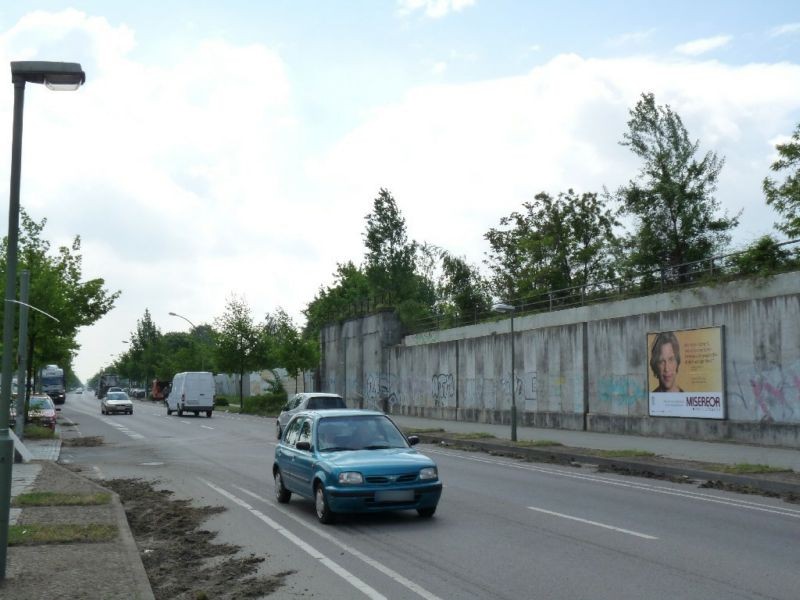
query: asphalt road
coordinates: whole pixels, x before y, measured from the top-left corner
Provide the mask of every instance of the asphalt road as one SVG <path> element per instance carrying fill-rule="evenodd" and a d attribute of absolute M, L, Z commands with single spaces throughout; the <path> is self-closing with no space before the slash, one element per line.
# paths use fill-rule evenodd
<path fill-rule="evenodd" d="M 135 403 L 134 415 L 101 416 L 97 399 L 88 394 L 69 396 L 62 412 L 83 436 L 104 435 L 106 446 L 85 448 L 64 447 L 60 459 L 82 464 L 104 478 L 131 477 L 159 480 L 158 486 L 207 505 L 223 505 L 230 509 L 206 522 L 207 528 L 221 532 L 217 541 L 237 543 L 250 552 L 267 557 L 263 573 L 295 570 L 277 598 L 500 599 L 587 599 L 762 598 L 796 600 L 800 586 L 800 507 L 772 499 L 699 489 L 695 486 L 594 473 L 591 469 L 552 466 L 422 445 L 419 449 L 437 461 L 445 487 L 435 518 L 422 520 L 414 512 L 346 517 L 334 527 L 317 523 L 311 502 L 293 497 L 288 506 L 275 503 L 270 470 L 275 447 L 274 419 L 216 413 L 212 418 L 167 416 L 164 406 L 144 401 Z"/>

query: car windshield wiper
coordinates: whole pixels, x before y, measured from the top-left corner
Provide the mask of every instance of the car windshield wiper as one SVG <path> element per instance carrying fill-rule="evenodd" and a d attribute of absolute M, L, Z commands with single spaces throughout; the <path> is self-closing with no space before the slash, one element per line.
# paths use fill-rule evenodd
<path fill-rule="evenodd" d="M 348 447 L 328 447 L 320 449 L 320 452 L 324 452 L 343 451 L 351 451 L 355 449 Z"/>
<path fill-rule="evenodd" d="M 385 445 L 370 445 L 363 448 L 364 449 L 368 450 L 387 449 L 391 448 L 394 446 L 387 445 L 383 444 Z"/>

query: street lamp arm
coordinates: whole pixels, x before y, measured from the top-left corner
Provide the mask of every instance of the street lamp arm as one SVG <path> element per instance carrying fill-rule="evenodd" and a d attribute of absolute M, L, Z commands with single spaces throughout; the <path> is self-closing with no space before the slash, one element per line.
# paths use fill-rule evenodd
<path fill-rule="evenodd" d="M 172 316 L 180 318 L 184 320 L 191 325 L 192 329 L 196 329 L 197 328 L 194 324 L 194 323 L 184 316 L 171 311 L 168 313 L 171 317 Z"/>
<path fill-rule="evenodd" d="M 46 316 L 55 321 L 60 323 L 60 320 L 52 315 L 30 304 L 20 301 L 12 299 L 5 299 L 5 302 L 9 302 L 25 306 Z"/>

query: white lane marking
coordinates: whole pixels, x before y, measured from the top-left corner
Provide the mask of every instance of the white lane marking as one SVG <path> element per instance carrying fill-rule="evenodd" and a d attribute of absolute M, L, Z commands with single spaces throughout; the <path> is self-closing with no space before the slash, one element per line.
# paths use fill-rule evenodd
<path fill-rule="evenodd" d="M 239 486 L 233 486 L 244 493 L 267 504 L 285 516 L 290 518 L 296 522 L 310 530 L 321 537 L 334 544 L 386 575 L 398 583 L 419 595 L 427 600 L 442 600 L 442 599 L 413 582 L 386 566 L 356 549 L 340 541 L 330 534 L 324 531 L 319 527 L 309 523 L 297 516 L 292 514 L 264 498 L 253 492 Z"/>
<path fill-rule="evenodd" d="M 125 424 L 113 421 L 108 418 L 102 417 L 101 420 L 107 424 L 116 428 L 122 433 L 129 437 L 133 439 L 145 439 L 145 436 L 139 433 L 129 429 L 127 427 Z"/>
<path fill-rule="evenodd" d="M 657 540 L 660 538 L 653 536 L 637 532 L 630 530 L 609 525 L 598 522 L 585 519 L 532 506 L 527 506 L 528 509 L 546 514 L 595 526 L 650 540 Z"/>
<path fill-rule="evenodd" d="M 329 569 L 366 595 L 369 598 L 376 600 L 388 600 L 385 596 L 339 565 L 286 529 L 279 524 L 231 493 L 203 479 L 198 479 L 222 495 L 245 509 L 314 558 L 318 560 Z"/>
<path fill-rule="evenodd" d="M 179 420 L 180 423 L 187 424 L 187 425 L 192 424 L 188 421 L 182 420 Z"/>
<path fill-rule="evenodd" d="M 466 456 L 450 452 L 426 449 L 426 452 L 444 455 L 465 460 L 520 469 L 610 485 L 635 489 L 643 491 L 693 499 L 745 509 L 795 518 L 800 518 L 800 510 L 786 507 L 778 507 L 771 505 L 733 498 L 723 498 L 709 494 L 687 490 L 678 491 L 671 488 L 646 483 L 621 481 L 597 475 L 576 473 L 558 470 L 553 468 L 535 466 L 528 464 L 518 464 L 497 460 Z"/>
<path fill-rule="evenodd" d="M 208 426 L 204 425 L 201 425 L 201 427 L 207 429 L 212 430 L 215 428 L 213 427 Z"/>

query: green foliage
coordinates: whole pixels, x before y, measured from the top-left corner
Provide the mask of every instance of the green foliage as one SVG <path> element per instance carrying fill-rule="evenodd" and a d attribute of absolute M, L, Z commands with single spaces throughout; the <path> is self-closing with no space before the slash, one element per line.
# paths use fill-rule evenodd
<path fill-rule="evenodd" d="M 287 402 L 287 395 L 285 391 L 278 391 L 272 393 L 253 396 L 244 399 L 242 411 L 243 413 L 260 415 L 265 416 L 276 416 L 281 412 L 282 408 Z"/>
<path fill-rule="evenodd" d="M 408 241 L 405 220 L 391 194 L 385 189 L 381 187 L 379 194 L 373 201 L 373 211 L 365 217 L 367 224 L 364 238 L 366 250 L 365 257 L 365 272 L 373 295 L 385 298 L 389 301 L 400 301 L 414 297 L 416 290 L 416 270 L 415 259 L 417 248 L 416 242 Z"/>
<path fill-rule="evenodd" d="M 626 239 L 630 262 L 635 269 L 642 270 L 663 266 L 678 267 L 665 275 L 683 282 L 687 277 L 686 268 L 677 266 L 689 262 L 709 258 L 722 251 L 730 241 L 730 232 L 738 223 L 738 216 L 732 217 L 719 213 L 719 203 L 713 196 L 720 171 L 724 163 L 714 152 L 707 152 L 699 161 L 695 157 L 699 148 L 699 141 L 691 142 L 680 116 L 668 106 L 656 106 L 653 94 L 642 94 L 641 99 L 630 112 L 629 128 L 620 144 L 627 147 L 643 161 L 638 180 L 618 190 L 617 195 L 622 204 L 621 214 L 635 217 L 638 228 Z"/>
<path fill-rule="evenodd" d="M 465 323 L 490 310 L 491 304 L 491 298 L 488 285 L 475 266 L 469 264 L 464 257 L 457 257 L 443 250 L 441 255 L 442 267 L 442 272 L 437 289 L 437 311 L 444 316 L 445 322 L 455 325 Z"/>
<path fill-rule="evenodd" d="M 270 366 L 271 357 L 267 356 L 267 346 L 266 337 L 261 329 L 254 323 L 249 305 L 242 299 L 232 296 L 227 300 L 225 313 L 215 321 L 218 333 L 215 351 L 216 362 L 221 371 L 239 374 L 240 378 L 239 400 L 241 407 L 243 398 L 242 385 L 244 374 L 257 369 Z"/>
<path fill-rule="evenodd" d="M 228 398 L 225 396 L 215 396 L 214 402 L 214 406 L 216 407 L 221 406 L 229 406 L 230 403 Z"/>
<path fill-rule="evenodd" d="M 264 332 L 267 339 L 267 344 L 270 348 L 274 363 L 286 369 L 290 377 L 294 378 L 297 386 L 297 380 L 302 371 L 313 369 L 319 362 L 319 342 L 315 339 L 302 338 L 301 333 L 287 313 L 282 308 L 278 308 L 273 314 L 267 314 L 265 319 Z"/>
<path fill-rule="evenodd" d="M 492 289 L 499 297 L 509 299 L 535 295 L 550 291 L 591 284 L 610 278 L 614 274 L 613 259 L 617 243 L 613 230 L 617 223 L 612 214 L 605 206 L 603 200 L 594 193 L 577 194 L 570 188 L 567 193 L 561 193 L 555 198 L 544 192 L 535 196 L 534 201 L 523 203 L 524 212 L 514 212 L 500 221 L 501 228 L 492 228 L 484 235 L 491 247 L 487 261 L 493 273 Z"/>
<path fill-rule="evenodd" d="M 326 288 L 321 287 L 316 295 L 303 312 L 306 317 L 307 321 L 304 331 L 304 339 L 318 339 L 321 328 L 326 324 L 336 320 L 350 313 L 352 307 L 372 295 L 370 286 L 364 271 L 350 262 L 342 264 L 337 264 L 333 285 Z"/>
<path fill-rule="evenodd" d="M 68 246 L 62 246 L 52 253 L 50 242 L 43 238 L 46 219 L 36 222 L 22 209 L 20 213 L 20 224 L 17 273 L 27 269 L 30 273 L 29 304 L 57 318 L 57 322 L 35 311 L 28 311 L 28 352 L 27 361 L 29 378 L 45 364 L 58 364 L 68 372 L 74 355 L 78 350 L 77 333 L 81 327 L 92 325 L 111 310 L 120 292 L 110 292 L 104 288 L 104 280 L 100 278 L 83 280 L 83 270 L 80 237 L 76 236 Z M 0 270 L 5 271 L 7 242 L 0 249 Z M 5 294 L 3 277 L 0 289 Z M 0 314 L 4 307 L 0 306 Z"/>
<path fill-rule="evenodd" d="M 780 271 L 794 262 L 789 251 L 783 249 L 777 240 L 771 236 L 766 235 L 753 242 L 744 252 L 731 257 L 730 262 L 736 273 L 744 275 L 754 274 L 766 275 Z"/>
<path fill-rule="evenodd" d="M 790 141 L 776 146 L 779 157 L 770 167 L 773 172 L 787 171 L 786 179 L 780 185 L 774 180 L 768 177 L 764 179 L 763 188 L 766 198 L 767 204 L 773 206 L 784 219 L 781 223 L 776 224 L 776 228 L 791 238 L 800 237 L 800 124 L 795 130 Z"/>

